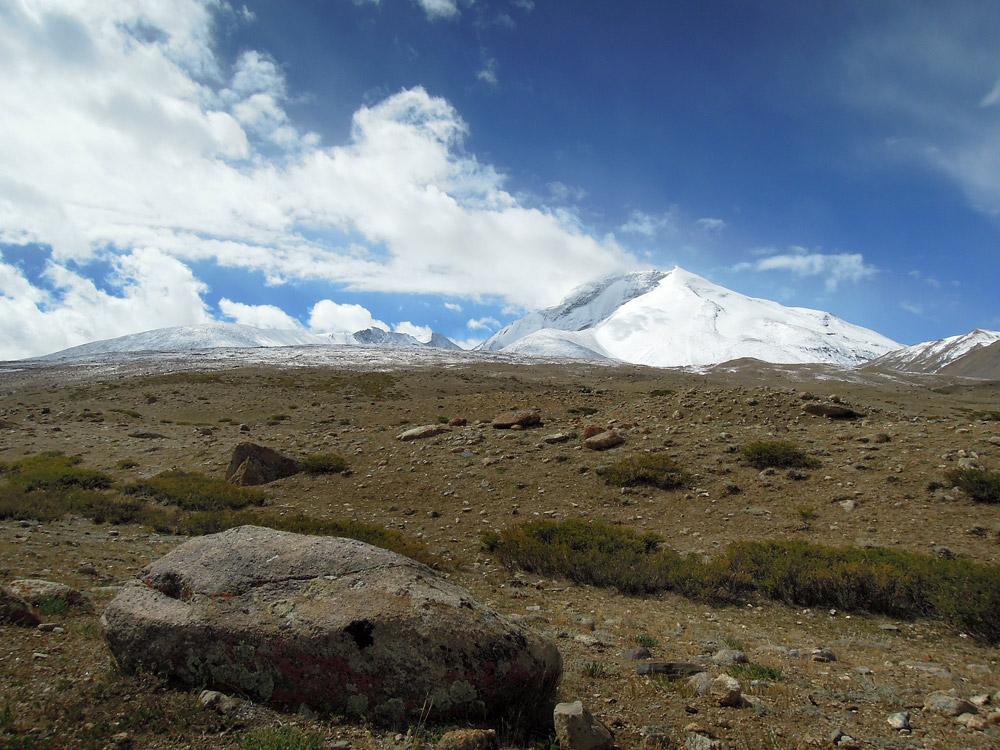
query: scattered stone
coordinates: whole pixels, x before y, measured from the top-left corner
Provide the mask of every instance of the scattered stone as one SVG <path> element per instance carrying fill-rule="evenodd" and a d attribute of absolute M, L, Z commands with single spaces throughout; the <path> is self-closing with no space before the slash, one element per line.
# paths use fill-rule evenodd
<path fill-rule="evenodd" d="M 299 467 L 296 461 L 270 448 L 245 441 L 235 447 L 225 478 L 231 483 L 240 486 L 252 486 L 266 484 L 298 473 Z"/>
<path fill-rule="evenodd" d="M 21 579 L 11 582 L 8 588 L 9 594 L 26 602 L 33 606 L 37 606 L 43 602 L 57 599 L 64 601 L 70 606 L 80 608 L 86 611 L 93 611 L 93 601 L 89 594 L 79 591 L 61 583 L 37 579 Z"/>
<path fill-rule="evenodd" d="M 643 726 L 639 732 L 641 738 L 638 746 L 638 750 L 668 750 L 674 745 L 673 740 L 669 732 L 669 728 L 663 725 Z"/>
<path fill-rule="evenodd" d="M 973 714 L 978 714 L 977 708 L 969 702 L 959 697 L 957 692 L 954 688 L 947 691 L 935 691 L 926 698 L 924 704 L 924 710 L 950 717 L 956 717 L 966 713 Z"/>
<path fill-rule="evenodd" d="M 901 711 L 903 712 L 892 713 L 887 719 L 887 721 L 892 728 L 898 730 L 910 730 L 911 728 L 909 711 Z"/>
<path fill-rule="evenodd" d="M 5 590 L 0 588 L 0 623 L 9 624 L 25 627 L 37 627 L 41 621 L 37 614 L 32 611 L 27 602 Z"/>
<path fill-rule="evenodd" d="M 609 430 L 584 440 L 584 447 L 588 449 L 601 451 L 610 449 L 622 444 L 626 441 L 613 430 Z"/>
<path fill-rule="evenodd" d="M 990 437 L 988 442 L 993 445 L 1000 445 L 1000 435 L 995 435 L 997 436 L 992 436 Z"/>
<path fill-rule="evenodd" d="M 145 439 L 149 440 L 156 439 L 165 439 L 166 436 L 158 433 L 152 432 L 134 432 L 128 434 L 128 437 L 136 439 Z"/>
<path fill-rule="evenodd" d="M 78 574 L 96 576 L 98 572 L 95 566 L 91 563 L 82 563 L 77 569 Z"/>
<path fill-rule="evenodd" d="M 836 657 L 831 651 L 821 648 L 817 648 L 812 650 L 809 657 L 813 662 L 826 663 L 838 661 Z"/>
<path fill-rule="evenodd" d="M 703 734 L 692 732 L 687 735 L 685 742 L 685 750 L 722 750 L 723 746 L 722 742 L 711 738 Z"/>
<path fill-rule="evenodd" d="M 560 750 L 611 750 L 614 746 L 613 736 L 610 730 L 604 723 L 592 716 L 579 700 L 571 703 L 559 703 L 554 710 L 553 719 Z"/>
<path fill-rule="evenodd" d="M 855 411 L 847 407 L 836 404 L 809 403 L 802 407 L 803 412 L 811 415 L 820 416 L 832 419 L 838 419 L 847 420 L 859 418 L 865 415 Z"/>
<path fill-rule="evenodd" d="M 743 490 L 739 485 L 734 482 L 726 480 L 723 484 L 723 489 L 726 495 L 736 495 L 741 494 Z"/>
<path fill-rule="evenodd" d="M 496 416 L 492 422 L 493 429 L 509 429 L 516 425 L 523 428 L 533 426 L 540 423 L 540 416 L 537 412 L 527 410 L 523 411 L 513 411 Z"/>
<path fill-rule="evenodd" d="M 636 665 L 636 674 L 641 675 L 649 675 L 656 674 L 665 675 L 672 679 L 689 676 L 701 672 L 705 672 L 705 668 L 697 664 L 681 662 L 643 662 Z"/>
<path fill-rule="evenodd" d="M 437 745 L 438 750 L 499 750 L 499 742 L 495 730 L 469 729 L 460 729 L 447 732 L 442 736 Z"/>
<path fill-rule="evenodd" d="M 227 695 L 218 691 L 210 690 L 203 690 L 199 696 L 199 700 L 202 706 L 215 711 L 220 714 L 226 715 L 238 711 L 242 704 L 242 700 Z"/>
<path fill-rule="evenodd" d="M 53 632 L 57 630 L 63 631 L 62 630 L 57 623 L 47 622 L 42 622 L 37 625 L 37 629 L 42 632 Z"/>
<path fill-rule="evenodd" d="M 817 397 L 809 391 L 799 393 L 798 397 L 800 400 L 807 401 L 815 400 Z"/>
<path fill-rule="evenodd" d="M 976 731 L 984 731 L 987 725 L 987 723 L 985 719 L 977 714 L 971 713 L 963 713 L 955 718 L 955 722 L 966 727 L 971 730 Z"/>
<path fill-rule="evenodd" d="M 718 651 L 711 659 L 712 663 L 722 666 L 731 666 L 735 664 L 747 664 L 748 660 L 747 655 L 742 651 L 726 648 Z"/>
<path fill-rule="evenodd" d="M 739 707 L 743 706 L 741 685 L 738 680 L 727 674 L 721 674 L 712 681 L 710 688 L 710 694 L 716 699 L 719 706 L 726 707 Z"/>
<path fill-rule="evenodd" d="M 584 428 L 583 435 L 583 439 L 586 440 L 607 431 L 607 429 L 603 427 L 593 425 L 589 425 Z"/>
<path fill-rule="evenodd" d="M 453 418 L 448 422 L 448 426 L 453 427 L 462 427 L 467 425 L 467 419 L 458 417 L 457 418 Z"/>
<path fill-rule="evenodd" d="M 991 698 L 989 694 L 981 694 L 970 697 L 969 702 L 978 707 L 981 708 L 990 704 Z"/>
<path fill-rule="evenodd" d="M 319 711 L 391 721 L 415 718 L 425 704 L 433 706 L 426 718 L 441 720 L 477 713 L 497 721 L 521 711 L 529 724 L 548 711 L 563 667 L 555 642 L 496 613 L 427 567 L 395 553 L 350 539 L 301 535 L 259 527 L 245 526 L 190 540 L 142 570 L 108 606 L 101 620 L 110 649 L 124 671 L 155 667 L 182 684 L 218 688 L 282 706 L 306 704 Z"/>
<path fill-rule="evenodd" d="M 859 742 L 854 738 L 838 729 L 831 732 L 829 737 L 830 743 L 834 746 L 843 750 L 857 750 L 860 746 Z"/>
<path fill-rule="evenodd" d="M 891 442 L 891 437 L 887 433 L 881 432 L 883 433 L 878 433 L 872 438 L 872 442 L 878 444 L 883 444 Z"/>
<path fill-rule="evenodd" d="M 710 692 L 713 679 L 711 675 L 706 672 L 700 672 L 693 675 L 688 679 L 687 684 L 697 695 L 705 695 Z"/>
<path fill-rule="evenodd" d="M 397 439 L 404 442 L 432 437 L 450 431 L 447 425 L 438 423 L 439 424 L 431 424 L 420 426 L 403 431 L 397 435 Z"/>
<path fill-rule="evenodd" d="M 651 658 L 651 653 L 649 649 L 645 647 L 637 647 L 628 650 L 621 653 L 621 657 L 628 660 L 638 661 Z"/>
<path fill-rule="evenodd" d="M 785 477 L 790 480 L 796 481 L 800 481 L 808 479 L 809 475 L 805 472 L 800 469 L 792 468 L 788 468 L 785 473 Z"/>
<path fill-rule="evenodd" d="M 560 444 L 572 440 L 577 436 L 572 432 L 560 432 L 544 437 L 543 440 L 546 444 Z"/>

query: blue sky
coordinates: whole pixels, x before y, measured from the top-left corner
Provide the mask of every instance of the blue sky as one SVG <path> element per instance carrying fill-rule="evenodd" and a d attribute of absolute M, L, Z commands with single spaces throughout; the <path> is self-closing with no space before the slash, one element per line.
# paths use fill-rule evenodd
<path fill-rule="evenodd" d="M 1000 7 L 994 2 L 751 1 L 654 3 L 625 0 L 297 0 L 227 3 L 220 0 L 0 0 L 0 321 L 0 358 L 24 357 L 151 328 L 223 320 L 268 327 L 347 331 L 377 325 L 426 337 L 429 327 L 470 346 L 530 309 L 555 304 L 575 285 L 617 271 L 678 265 L 744 294 L 826 310 L 906 344 L 1000 326 L 1000 222 Z"/>

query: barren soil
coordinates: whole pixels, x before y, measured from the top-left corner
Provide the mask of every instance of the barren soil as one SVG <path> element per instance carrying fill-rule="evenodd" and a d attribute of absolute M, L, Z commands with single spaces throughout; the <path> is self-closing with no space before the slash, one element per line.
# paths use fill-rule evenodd
<path fill-rule="evenodd" d="M 838 729 L 868 748 L 1000 748 L 1000 724 L 974 731 L 921 708 L 930 691 L 955 688 L 963 698 L 1000 692 L 999 651 L 936 622 L 796 609 L 767 601 L 715 609 L 671 595 L 643 599 L 503 569 L 481 551 L 481 532 L 537 518 L 597 518 L 660 534 L 668 547 L 709 556 L 733 540 L 798 538 L 829 545 L 874 545 L 1000 564 L 1000 505 L 977 505 L 956 490 L 927 488 L 962 456 L 975 456 L 989 468 L 1000 468 L 999 422 L 977 418 L 1000 407 L 1000 382 L 842 374 L 825 369 L 743 366 L 707 374 L 573 362 L 532 365 L 469 362 L 446 367 L 411 367 L 381 372 L 232 364 L 220 369 L 155 374 L 141 368 L 45 367 L 0 373 L 0 460 L 7 461 L 56 449 L 125 481 L 177 467 L 222 477 L 236 443 L 250 439 L 295 457 L 336 451 L 350 463 L 349 475 L 295 476 L 266 486 L 278 508 L 325 518 L 350 518 L 391 527 L 419 538 L 449 566 L 447 574 L 503 613 L 520 616 L 557 640 L 566 665 L 559 698 L 580 699 L 615 731 L 619 748 L 638 747 L 644 728 L 663 726 L 680 745 L 694 728 L 735 748 L 829 747 Z M 238 748 L 251 730 L 291 724 L 330 743 L 345 739 L 355 748 L 391 747 L 403 743 L 403 734 L 329 717 L 307 717 L 249 705 L 236 716 L 217 716 L 191 695 L 151 677 L 119 675 L 101 636 L 98 615 L 119 584 L 183 540 L 138 527 L 106 527 L 71 518 L 51 524 L 0 520 L 0 584 L 22 577 L 58 581 L 93 593 L 97 611 L 55 616 L 63 633 L 0 627 L 0 747 Z M 726 644 L 740 646 L 754 663 L 780 670 L 782 678 L 746 688 L 763 702 L 757 709 L 718 707 L 686 686 L 636 674 L 635 663 L 620 656 L 640 639 L 651 643 L 655 660 L 704 662 Z M 616 457 L 663 449 L 696 476 L 694 489 L 671 491 L 609 487 L 594 471 Z M 796 480 L 780 471 L 768 477 L 740 462 L 737 448 L 748 441 L 775 438 L 794 442 L 823 462 Z M 542 438 L 589 425 L 615 428 L 627 442 L 605 453 L 584 450 L 581 437 L 550 446 Z M 802 414 L 804 390 L 826 401 L 832 394 L 867 416 L 847 422 Z M 520 431 L 492 429 L 492 417 L 512 408 L 539 410 L 544 425 Z M 459 417 L 468 424 L 422 441 L 400 442 L 398 432 Z M 822 664 L 787 652 L 819 647 L 833 651 L 837 661 Z M 900 732 L 886 722 L 890 713 L 910 710 L 913 730 Z M 430 741 L 440 729 L 420 726 L 413 731 Z"/>

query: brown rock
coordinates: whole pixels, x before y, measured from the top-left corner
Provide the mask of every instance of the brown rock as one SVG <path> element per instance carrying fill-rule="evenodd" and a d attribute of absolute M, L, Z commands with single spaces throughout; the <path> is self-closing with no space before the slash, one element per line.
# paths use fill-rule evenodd
<path fill-rule="evenodd" d="M 443 424 L 429 424 L 405 430 L 397 435 L 397 439 L 401 441 L 411 441 L 435 436 L 450 431 L 449 427 Z"/>
<path fill-rule="evenodd" d="M 608 430 L 592 437 L 584 440 L 584 447 L 593 450 L 606 450 L 615 447 L 624 443 L 625 439 L 612 430 Z"/>
<path fill-rule="evenodd" d="M 533 426 L 540 423 L 540 415 L 536 412 L 528 410 L 512 411 L 496 416 L 492 422 L 492 426 L 497 429 L 509 429 L 516 425 L 523 428 Z"/>
<path fill-rule="evenodd" d="M 12 582 L 8 588 L 8 593 L 36 607 L 44 601 L 57 599 L 65 601 L 68 605 L 90 611 L 94 608 L 91 597 L 87 594 L 61 583 L 37 579 L 20 579 Z"/>
<path fill-rule="evenodd" d="M 448 421 L 448 425 L 452 427 L 461 427 L 467 425 L 467 420 L 464 418 L 454 418 Z"/>
<path fill-rule="evenodd" d="M 294 707 L 304 704 L 313 709 L 395 723 L 423 716 L 443 720 L 482 714 L 497 722 L 521 714 L 527 723 L 549 712 L 563 662 L 554 643 L 524 625 L 510 621 L 474 599 L 468 591 L 440 577 L 430 568 L 397 554 L 355 540 L 294 534 L 246 525 L 188 541 L 144 569 L 111 601 L 102 618 L 106 638 L 119 666 L 128 671 L 140 668 L 158 671 L 181 683 L 243 695 L 258 701 Z"/>
<path fill-rule="evenodd" d="M 586 440 L 597 435 L 607 431 L 605 428 L 598 426 L 591 425 L 586 427 L 583 432 L 583 436 L 584 440 Z"/>
<path fill-rule="evenodd" d="M 0 588 L 0 623 L 7 623 L 24 627 L 36 627 L 42 620 L 33 612 L 25 601 Z"/>
<path fill-rule="evenodd" d="M 299 473 L 299 466 L 295 460 L 285 456 L 270 448 L 248 442 L 237 444 L 225 476 L 230 483 L 240 486 L 251 486 L 269 483 Z"/>

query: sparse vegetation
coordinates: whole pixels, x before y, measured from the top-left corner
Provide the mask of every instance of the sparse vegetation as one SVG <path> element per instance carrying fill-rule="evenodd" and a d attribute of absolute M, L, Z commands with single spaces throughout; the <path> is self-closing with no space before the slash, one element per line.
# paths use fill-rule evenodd
<path fill-rule="evenodd" d="M 676 392 L 672 389 L 655 389 L 650 391 L 650 395 L 656 397 L 663 397 L 672 395 Z"/>
<path fill-rule="evenodd" d="M 484 536 L 485 548 L 504 564 L 547 575 L 560 575 L 582 583 L 613 587 L 631 595 L 670 590 L 701 601 L 720 603 L 745 601 L 756 595 L 798 606 L 836 608 L 851 612 L 867 612 L 906 618 L 929 617 L 942 619 L 953 627 L 991 643 L 1000 642 L 1000 568 L 954 559 L 939 559 L 915 553 L 879 548 L 832 548 L 799 541 L 737 542 L 708 562 L 661 548 L 659 537 L 601 523 L 574 520 L 565 522 L 535 521 Z"/>
<path fill-rule="evenodd" d="M 294 727 L 288 726 L 261 729 L 246 733 L 241 739 L 240 746 L 241 750 L 321 750 L 324 745 L 322 738 L 318 735 L 308 734 Z"/>
<path fill-rule="evenodd" d="M 237 509 L 252 505 L 264 505 L 270 500 L 269 495 L 263 491 L 235 486 L 223 480 L 214 478 L 195 472 L 172 470 L 126 485 L 122 490 L 127 495 L 144 497 L 188 511 L 207 511 L 225 509 Z"/>
<path fill-rule="evenodd" d="M 567 412 L 572 415 L 585 416 L 590 416 L 600 411 L 596 408 L 587 406 L 578 406 L 576 407 L 571 407 Z"/>
<path fill-rule="evenodd" d="M 820 460 L 810 456 L 792 443 L 785 441 L 756 441 L 746 444 L 740 448 L 740 455 L 747 464 L 759 470 L 770 468 L 817 468 L 820 464 Z"/>
<path fill-rule="evenodd" d="M 585 676 L 592 679 L 601 679 L 607 677 L 609 673 L 608 667 L 605 663 L 599 662 L 588 662 L 584 664 L 582 671 Z"/>
<path fill-rule="evenodd" d="M 104 489 L 112 487 L 112 477 L 97 470 L 79 467 L 83 460 L 77 456 L 67 456 L 57 452 L 46 452 L 9 463 L 0 463 L 0 474 L 7 479 L 7 487 L 27 492 L 38 490 L 62 490 L 70 488 L 89 489 Z"/>
<path fill-rule="evenodd" d="M 608 484 L 624 487 L 644 485 L 666 490 L 687 487 L 691 481 L 690 475 L 665 453 L 640 454 L 627 457 L 609 465 L 597 469 L 596 473 L 605 479 Z"/>
<path fill-rule="evenodd" d="M 755 663 L 737 664 L 728 667 L 729 674 L 739 680 L 745 681 L 764 680 L 773 682 L 780 681 L 783 677 L 781 669 L 767 666 Z"/>
<path fill-rule="evenodd" d="M 305 457 L 299 464 L 301 470 L 306 473 L 315 475 L 320 474 L 342 473 L 349 469 L 346 459 L 337 454 L 329 453 L 324 454 L 312 454 Z"/>
<path fill-rule="evenodd" d="M 946 474 L 946 478 L 951 485 L 958 487 L 976 502 L 993 504 L 1000 503 L 1000 471 L 991 471 L 980 469 L 965 468 L 952 470 Z"/>
<path fill-rule="evenodd" d="M 654 637 L 644 633 L 634 636 L 633 641 L 639 646 L 651 649 L 658 645 L 658 640 Z"/>

